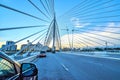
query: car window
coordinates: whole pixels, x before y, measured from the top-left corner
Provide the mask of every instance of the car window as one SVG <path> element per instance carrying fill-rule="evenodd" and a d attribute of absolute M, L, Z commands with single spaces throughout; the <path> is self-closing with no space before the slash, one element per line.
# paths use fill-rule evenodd
<path fill-rule="evenodd" d="M 16 74 L 15 73 L 14 65 L 12 64 L 8 61 L 0 57 L 0 78 L 4 79 L 10 77 L 11 77 Z"/>
<path fill-rule="evenodd" d="M 41 51 L 40 53 L 45 53 L 45 51 Z"/>

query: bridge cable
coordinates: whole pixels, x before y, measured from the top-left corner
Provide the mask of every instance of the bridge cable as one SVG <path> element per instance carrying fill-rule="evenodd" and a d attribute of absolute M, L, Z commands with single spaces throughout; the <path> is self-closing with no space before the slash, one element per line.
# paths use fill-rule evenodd
<path fill-rule="evenodd" d="M 21 29 L 30 28 L 43 27 L 48 25 L 36 25 L 34 26 L 27 26 L 17 27 L 5 28 L 0 28 L 0 31 L 12 30 Z"/>
<path fill-rule="evenodd" d="M 47 18 L 50 19 L 43 11 L 39 8 L 30 0 L 27 1 L 32 5 L 41 13 Z"/>
<path fill-rule="evenodd" d="M 40 18 L 27 13 L 21 11 L 7 6 L 2 4 L 0 4 L 1 7 L 14 11 L 28 16 L 42 21 L 47 22 L 49 22 L 45 20 Z"/>

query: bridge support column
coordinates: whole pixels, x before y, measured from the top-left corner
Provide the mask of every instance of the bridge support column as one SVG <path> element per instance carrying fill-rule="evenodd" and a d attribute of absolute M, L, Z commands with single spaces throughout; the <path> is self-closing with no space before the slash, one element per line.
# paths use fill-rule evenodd
<path fill-rule="evenodd" d="M 55 43 L 56 31 L 56 18 L 54 14 L 54 18 L 53 29 L 53 44 L 52 49 L 52 53 L 55 53 L 56 49 L 55 48 Z"/>

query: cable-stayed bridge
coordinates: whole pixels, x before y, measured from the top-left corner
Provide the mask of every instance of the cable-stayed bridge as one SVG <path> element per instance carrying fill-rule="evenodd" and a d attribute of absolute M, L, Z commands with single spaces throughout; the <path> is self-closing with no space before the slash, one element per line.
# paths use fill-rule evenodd
<path fill-rule="evenodd" d="M 77 5 L 73 6 L 73 7 L 63 14 L 59 16 L 56 0 L 31 0 L 19 1 L 15 0 L 8 3 L 0 1 L 0 9 L 2 17 L 3 21 L 0 22 L 0 35 L 1 44 L 0 52 L 8 53 L 13 51 L 9 50 L 9 49 L 16 45 L 21 46 L 19 50 L 15 50 L 10 56 L 21 63 L 28 62 L 32 62 L 36 64 L 38 68 L 39 72 L 39 80 L 120 80 L 120 69 L 119 71 L 120 63 L 120 8 L 120 1 L 116 0 L 92 0 L 94 1 L 88 0 L 82 0 L 76 3 Z M 46 51 L 47 58 L 37 58 L 41 51 Z M 14 41 L 13 43 L 6 45 L 2 46 L 3 44 L 2 42 L 8 41 L 10 40 Z M 14 20 L 12 18 L 10 22 L 9 20 L 10 17 L 16 19 Z M 64 9 L 61 9 L 61 12 L 64 12 Z M 68 0 L 68 7 L 70 2 Z M 15 5 L 13 2 L 18 3 Z M 67 4 L 66 4 L 62 6 L 67 6 Z M 14 25 L 8 25 L 12 23 Z M 2 40 L 2 37 L 6 39 Z M 51 54 L 55 52 L 57 54 Z M 3 22 L 6 21 L 6 24 Z"/>

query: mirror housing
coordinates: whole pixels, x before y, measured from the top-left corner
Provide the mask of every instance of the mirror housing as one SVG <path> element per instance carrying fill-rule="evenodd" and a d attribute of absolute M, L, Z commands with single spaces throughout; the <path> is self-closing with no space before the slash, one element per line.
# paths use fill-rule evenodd
<path fill-rule="evenodd" d="M 23 63 L 22 62 L 20 71 L 21 77 L 29 77 L 36 76 L 38 73 L 38 71 L 35 64 L 29 63 Z"/>

